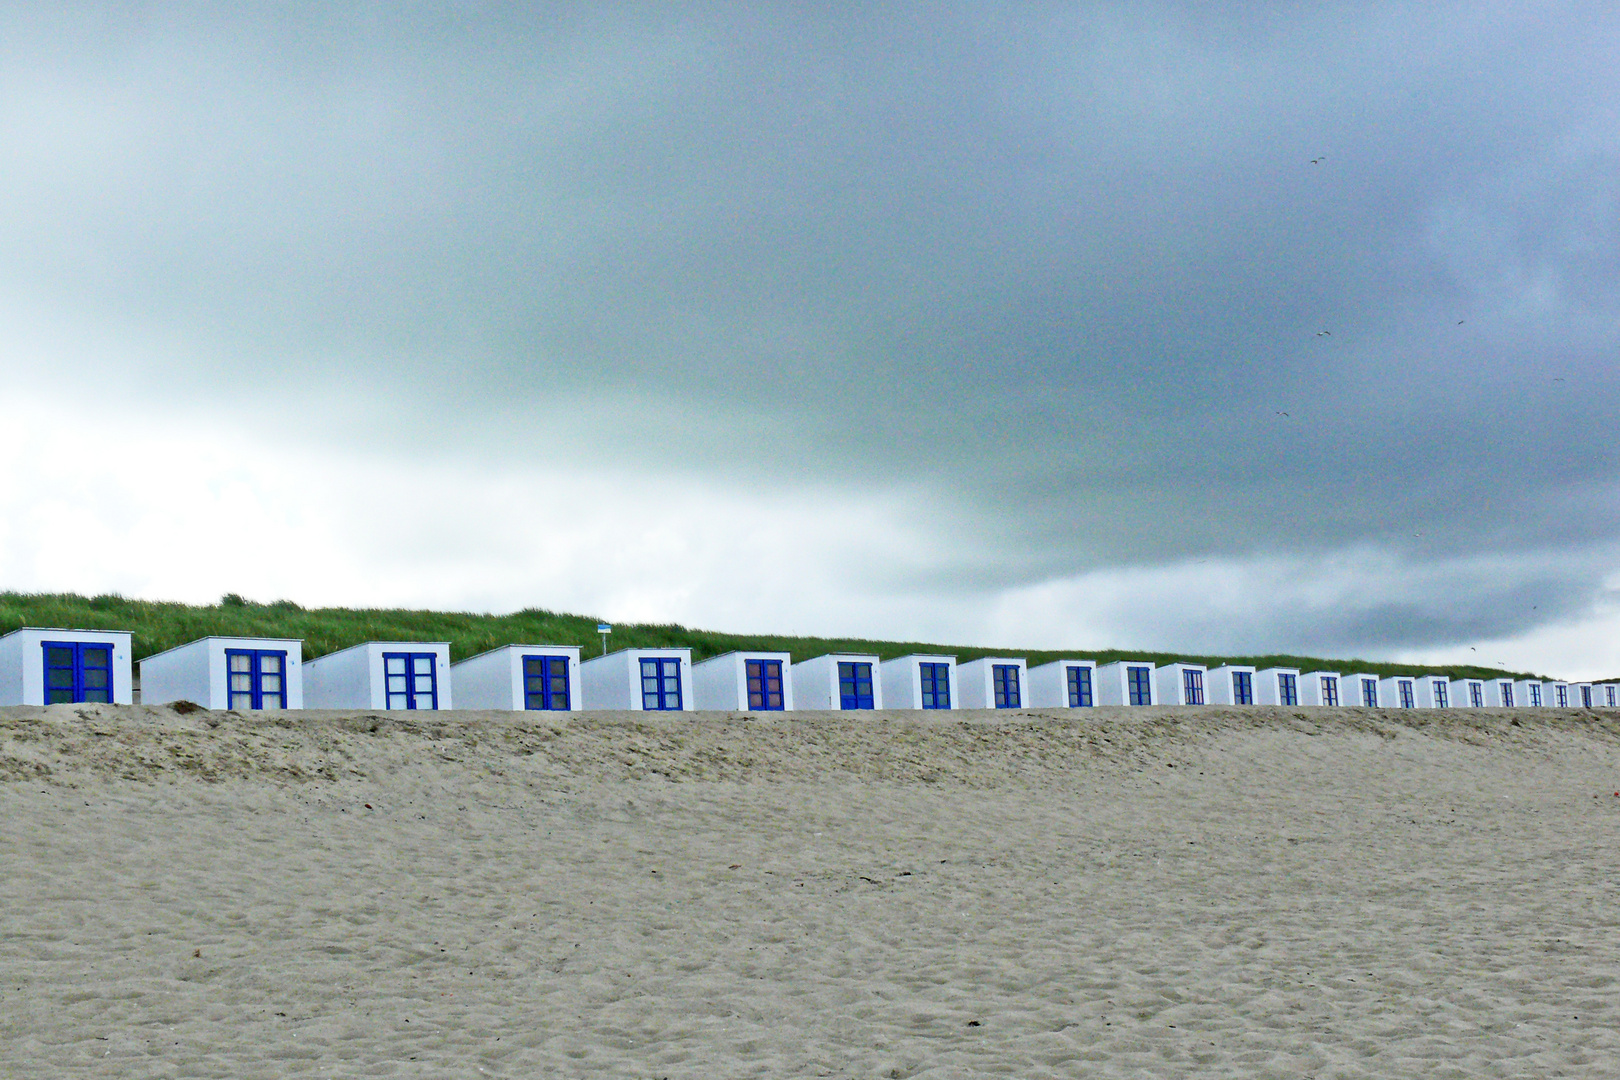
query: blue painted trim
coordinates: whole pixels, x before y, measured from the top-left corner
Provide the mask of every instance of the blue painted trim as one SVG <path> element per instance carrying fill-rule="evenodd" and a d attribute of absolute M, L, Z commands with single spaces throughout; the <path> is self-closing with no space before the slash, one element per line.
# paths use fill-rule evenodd
<path fill-rule="evenodd" d="M 74 641 L 42 641 L 43 687 L 44 704 L 113 703 L 114 692 L 112 663 L 113 645 L 105 643 Z M 69 653 L 66 657 L 52 657 L 52 649 Z M 58 674 L 53 688 L 53 671 Z M 53 700 L 52 694 L 66 695 Z"/>
<path fill-rule="evenodd" d="M 1243 671 L 1233 671 L 1232 676 L 1233 704 L 1250 705 L 1254 704 L 1253 685 L 1253 676 L 1251 672 Z"/>
<path fill-rule="evenodd" d="M 992 665 L 992 679 L 995 708 L 1021 708 L 1021 685 L 1019 675 L 1019 665 Z"/>
<path fill-rule="evenodd" d="M 643 657 L 639 659 L 642 688 L 642 708 L 646 711 L 678 711 L 682 710 L 680 663 L 679 657 Z"/>
<path fill-rule="evenodd" d="M 1086 665 L 1070 665 L 1066 669 L 1069 707 L 1073 708 L 1084 707 L 1094 707 L 1094 698 L 1092 674 L 1094 669 Z"/>
<path fill-rule="evenodd" d="M 1278 677 L 1279 693 L 1279 704 L 1286 706 L 1298 706 L 1298 676 L 1288 673 L 1280 673 Z"/>
<path fill-rule="evenodd" d="M 949 681 L 950 664 L 919 662 L 919 677 L 921 692 L 920 706 L 924 709 L 951 709 L 951 701 Z"/>
<path fill-rule="evenodd" d="M 569 675 L 569 657 L 565 655 L 541 654 L 525 654 L 520 657 L 520 670 L 523 683 L 524 710 L 568 711 L 572 703 Z"/>
<path fill-rule="evenodd" d="M 434 710 L 438 709 L 437 686 L 437 653 L 422 653 L 384 652 L 382 656 L 385 685 L 385 709 Z M 390 673 L 389 660 L 403 661 L 403 672 Z M 417 682 L 425 675 L 429 680 L 427 689 L 421 689 Z M 422 671 L 424 659 L 426 671 Z M 401 680 L 397 685 L 395 679 Z"/>
<path fill-rule="evenodd" d="M 288 673 L 287 652 L 283 650 L 227 649 L 225 651 L 227 708 L 257 710 L 268 708 L 287 709 L 287 681 Z M 265 692 L 266 675 L 279 674 L 265 671 L 265 659 L 279 658 L 280 691 Z M 246 671 L 232 671 L 232 657 L 244 657 L 249 661 Z M 234 685 L 234 675 L 246 675 L 248 684 L 246 690 L 238 690 Z M 267 697 L 274 697 L 274 704 L 265 704 Z M 246 696 L 247 702 L 238 703 L 239 696 Z"/>
<path fill-rule="evenodd" d="M 1152 704 L 1152 676 L 1150 668 L 1142 666 L 1128 666 L 1126 670 L 1129 703 L 1134 706 L 1143 706 Z"/>
<path fill-rule="evenodd" d="M 873 664 L 866 662 L 852 662 L 837 663 L 839 684 L 840 708 L 846 710 L 874 709 L 873 675 Z"/>
<path fill-rule="evenodd" d="M 745 659 L 745 677 L 748 702 L 746 707 L 751 710 L 770 711 L 785 711 L 785 692 L 783 682 L 783 665 L 779 659 L 756 659 Z"/>
<path fill-rule="evenodd" d="M 1204 704 L 1203 672 L 1196 669 L 1182 668 L 1184 703 L 1188 705 L 1200 705 Z"/>

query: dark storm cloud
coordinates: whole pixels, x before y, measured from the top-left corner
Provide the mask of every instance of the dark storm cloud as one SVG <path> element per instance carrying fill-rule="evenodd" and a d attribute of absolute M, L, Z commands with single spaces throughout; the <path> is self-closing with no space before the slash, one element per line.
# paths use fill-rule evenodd
<path fill-rule="evenodd" d="M 582 18 L 561 9 L 253 8 L 227 17 L 197 7 L 11 15 L 4 30 L 0 286 L 15 307 L 131 345 L 116 361 L 152 385 L 226 399 L 377 401 L 371 428 L 437 453 L 546 452 L 586 414 L 600 449 L 782 483 L 856 476 L 919 484 L 964 507 L 965 585 L 1005 585 L 1114 565 L 1380 545 L 1421 563 L 1480 551 L 1521 552 L 1559 597 L 1595 589 L 1600 566 L 1555 553 L 1614 542 L 1620 297 L 1619 20 L 1603 5 L 1123 5 L 900 6 L 838 19 L 708 5 L 652 17 L 630 7 Z M 1410 641 L 1415 615 L 1394 607 L 1344 631 L 1386 643 Z M 1483 603 L 1497 584 L 1448 584 Z M 1444 621 L 1459 635 L 1476 632 L 1461 613 Z"/>

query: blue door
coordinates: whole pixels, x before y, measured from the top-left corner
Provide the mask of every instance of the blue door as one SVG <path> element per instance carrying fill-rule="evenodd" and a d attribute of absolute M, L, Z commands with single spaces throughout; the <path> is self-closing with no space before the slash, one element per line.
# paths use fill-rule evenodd
<path fill-rule="evenodd" d="M 1287 673 L 1278 675 L 1279 699 L 1280 704 L 1286 706 L 1298 706 L 1298 699 L 1297 676 Z"/>
<path fill-rule="evenodd" d="M 1091 667 L 1076 665 L 1067 667 L 1067 683 L 1069 708 L 1092 707 L 1094 703 Z"/>
<path fill-rule="evenodd" d="M 785 709 L 782 676 L 782 663 L 778 660 L 757 659 L 744 661 L 749 708 L 764 711 L 780 711 Z"/>
<path fill-rule="evenodd" d="M 568 656 L 526 655 L 522 657 L 524 689 L 524 709 L 529 710 L 569 710 L 571 701 L 568 670 Z"/>
<path fill-rule="evenodd" d="M 662 658 L 641 658 L 640 664 L 643 704 L 643 709 L 649 711 L 678 711 L 682 709 L 680 663 L 678 657 Z"/>
<path fill-rule="evenodd" d="M 1235 704 L 1250 705 L 1254 703 L 1252 677 L 1252 672 L 1237 671 L 1232 673 L 1233 699 Z"/>
<path fill-rule="evenodd" d="M 44 699 L 46 704 L 73 703 L 112 703 L 111 645 L 76 642 L 42 642 L 44 669 Z"/>
<path fill-rule="evenodd" d="M 872 664 L 863 662 L 839 662 L 838 666 L 840 701 L 840 708 L 846 710 L 869 709 L 874 708 Z"/>
<path fill-rule="evenodd" d="M 1183 680 L 1184 702 L 1188 705 L 1204 705 L 1203 680 L 1203 672 L 1193 669 L 1183 669 Z"/>
<path fill-rule="evenodd" d="M 432 653 L 384 653 L 382 658 L 384 667 L 386 709 L 437 710 L 436 655 Z"/>
<path fill-rule="evenodd" d="M 1139 705 L 1150 705 L 1152 701 L 1151 676 L 1149 667 L 1127 667 L 1129 703 L 1134 706 Z"/>
<path fill-rule="evenodd" d="M 921 686 L 921 708 L 926 709 L 951 709 L 951 702 L 949 680 L 949 665 L 941 663 L 920 663 L 919 667 Z"/>
<path fill-rule="evenodd" d="M 1021 708 L 1021 690 L 1018 665 L 993 665 L 992 671 L 995 708 Z"/>
<path fill-rule="evenodd" d="M 228 709 L 237 710 L 286 709 L 286 651 L 227 649 L 226 654 Z"/>

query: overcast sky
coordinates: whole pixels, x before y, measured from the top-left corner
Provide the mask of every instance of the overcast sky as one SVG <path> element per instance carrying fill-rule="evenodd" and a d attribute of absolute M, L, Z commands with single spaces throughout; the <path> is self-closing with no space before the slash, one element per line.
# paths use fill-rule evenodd
<path fill-rule="evenodd" d="M 1285 650 L 1416 660 L 1484 660 L 1574 677 L 1620 673 L 1620 18 L 1611 4 L 1139 3 L 892 5 L 834 18 L 749 3 L 580 14 L 592 5 L 5 5 L 0 13 L 0 378 L 0 587 L 211 601 L 225 591 L 318 604 L 554 609 L 738 630 L 862 635 L 1049 648 L 1144 647 L 1207 653 Z"/>

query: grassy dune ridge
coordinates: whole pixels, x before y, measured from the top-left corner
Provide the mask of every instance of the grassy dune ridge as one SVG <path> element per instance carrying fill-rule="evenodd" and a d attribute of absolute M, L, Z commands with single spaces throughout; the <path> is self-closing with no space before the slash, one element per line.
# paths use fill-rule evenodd
<path fill-rule="evenodd" d="M 596 617 L 527 609 L 506 615 L 397 609 L 304 608 L 288 600 L 257 604 L 230 593 L 214 606 L 131 599 L 117 595 L 33 594 L 0 591 L 0 634 L 25 626 L 131 630 L 136 660 L 207 635 L 302 638 L 307 659 L 371 640 L 449 641 L 456 661 L 505 643 L 579 645 L 587 657 L 601 652 Z M 1057 659 L 1080 657 L 1106 662 L 1121 659 L 1208 664 L 1233 663 L 1386 675 L 1436 673 L 1459 677 L 1541 676 L 1486 667 L 1419 667 L 1353 659 L 1336 659 L 1291 655 L 1237 656 L 1079 648 L 1060 651 L 956 646 L 934 643 L 838 639 L 694 630 L 675 624 L 615 624 L 609 648 L 689 646 L 696 661 L 735 650 L 786 651 L 799 660 L 828 652 L 862 652 L 890 658 L 916 652 L 950 653 L 962 661 L 993 655 L 1026 657 L 1031 665 Z"/>

